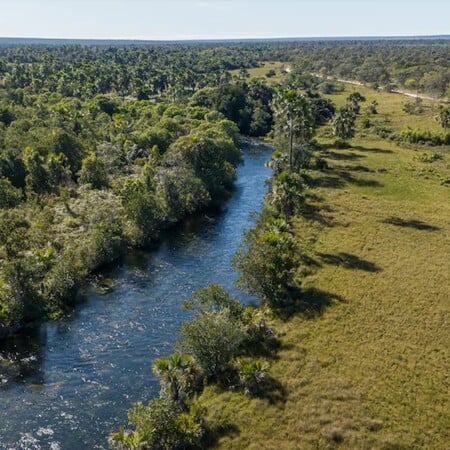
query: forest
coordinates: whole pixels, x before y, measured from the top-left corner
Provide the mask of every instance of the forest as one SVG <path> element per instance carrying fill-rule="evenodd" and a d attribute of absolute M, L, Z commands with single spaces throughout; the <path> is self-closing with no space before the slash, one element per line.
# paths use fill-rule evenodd
<path fill-rule="evenodd" d="M 398 200 L 410 204 L 410 211 L 420 215 L 410 182 L 423 199 L 433 191 L 432 201 L 441 206 L 449 192 L 448 149 L 450 142 L 450 40 L 400 40 L 222 43 L 107 45 L 0 45 L 0 340 L 22 329 L 50 320 L 57 321 L 76 306 L 78 290 L 95 275 L 134 249 L 152 249 L 163 232 L 193 215 L 220 207 L 233 193 L 244 140 L 249 138 L 268 141 L 276 150 L 267 164 L 272 170 L 263 208 L 234 259 L 239 288 L 259 299 L 260 307 L 246 306 L 215 283 L 197 292 L 183 303 L 191 318 L 183 324 L 174 354 L 154 360 L 152 370 L 161 382 L 160 396 L 147 405 L 137 404 L 129 411 L 130 424 L 110 434 L 111 448 L 171 449 L 220 447 L 249 448 L 248 433 L 255 432 L 256 444 L 268 439 L 267 430 L 278 429 L 286 438 L 286 448 L 296 448 L 299 433 L 306 448 L 334 448 L 344 441 L 355 448 L 417 448 L 430 442 L 412 429 L 402 436 L 397 416 L 388 426 L 387 439 L 382 436 L 387 413 L 370 404 L 370 414 L 357 410 L 354 427 L 341 424 L 332 406 L 332 417 L 314 417 L 314 405 L 305 414 L 315 418 L 293 437 L 272 423 L 285 404 L 288 423 L 295 421 L 289 394 L 306 396 L 292 374 L 302 372 L 293 363 L 305 355 L 296 342 L 314 335 L 313 324 L 341 297 L 326 294 L 313 284 L 327 268 L 363 271 L 368 276 L 380 272 L 383 260 L 375 264 L 346 250 L 336 253 L 335 242 L 351 242 L 355 235 L 335 236 L 330 248 L 322 248 L 334 223 L 357 204 L 374 201 L 365 214 L 378 210 L 377 225 Z M 384 217 L 383 226 L 418 230 L 431 224 L 409 217 Z M 438 449 L 445 439 L 440 418 L 428 434 Z M 242 434 L 239 442 L 225 431 L 234 412 Z M 320 354 L 310 363 L 320 372 L 337 361 Z M 356 395 L 347 384 L 341 399 L 352 403 Z M 329 273 L 321 282 L 346 291 Z M 260 423 L 244 428 L 249 416 L 260 418 Z M 413 99 L 392 93 L 400 89 L 417 96 Z M 381 207 L 377 202 L 383 195 L 394 203 Z M 280 367 L 285 369 L 289 380 L 279 381 Z M 358 232 L 368 236 L 375 231 L 368 228 Z M 326 340 L 327 329 L 316 334 Z M 354 248 L 367 249 L 359 240 Z M 350 220 L 339 229 L 352 228 Z M 228 405 L 222 412 L 213 405 Z M 305 336 L 295 334 L 304 326 Z M 375 239 L 371 248 L 380 248 Z"/>

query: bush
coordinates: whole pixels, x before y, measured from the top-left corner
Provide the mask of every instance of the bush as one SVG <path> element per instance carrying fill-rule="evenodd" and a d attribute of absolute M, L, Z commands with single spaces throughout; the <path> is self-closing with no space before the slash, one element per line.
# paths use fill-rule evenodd
<path fill-rule="evenodd" d="M 235 257 L 234 264 L 241 274 L 238 284 L 252 294 L 257 295 L 269 306 L 277 308 L 286 306 L 290 301 L 290 290 L 295 287 L 294 272 L 297 266 L 295 258 L 295 245 L 288 226 L 284 220 L 271 218 L 266 224 L 251 231 L 247 236 L 243 248 Z"/>
<path fill-rule="evenodd" d="M 118 449 L 142 449 L 167 450 L 180 449 L 198 446 L 204 433 L 203 415 L 204 411 L 194 404 L 188 412 L 184 412 L 176 402 L 166 398 L 160 398 L 152 401 L 146 406 L 137 403 L 128 413 L 130 423 L 135 426 L 135 431 L 127 432 L 122 429 L 110 436 L 109 442 L 112 447 Z"/>
<path fill-rule="evenodd" d="M 14 187 L 11 183 L 7 178 L 0 178 L 0 208 L 8 208 L 16 206 L 21 202 L 22 198 L 22 191 L 19 189 Z"/>
<path fill-rule="evenodd" d="M 184 339 L 181 345 L 184 350 L 194 356 L 206 378 L 212 380 L 216 380 L 227 374 L 230 368 L 230 363 L 233 358 L 238 355 L 240 349 L 247 335 L 244 325 L 239 321 L 234 318 L 231 312 L 227 307 L 217 312 L 206 312 L 199 315 L 191 321 L 184 323 L 181 332 Z"/>
<path fill-rule="evenodd" d="M 398 141 L 410 144 L 418 144 L 435 146 L 450 145 L 450 133 L 434 133 L 428 130 L 424 130 L 407 128 L 407 129 L 402 131 L 397 137 Z"/>
<path fill-rule="evenodd" d="M 108 180 L 105 165 L 102 159 L 98 157 L 94 154 L 92 154 L 84 159 L 82 162 L 79 181 L 83 184 L 89 184 L 95 189 L 100 189 L 108 185 Z"/>
<path fill-rule="evenodd" d="M 267 376 L 267 372 L 269 365 L 266 361 L 256 360 L 244 361 L 240 359 L 237 363 L 237 368 L 240 386 L 242 387 L 247 395 L 252 395 L 259 394 L 264 387 L 264 382 Z"/>

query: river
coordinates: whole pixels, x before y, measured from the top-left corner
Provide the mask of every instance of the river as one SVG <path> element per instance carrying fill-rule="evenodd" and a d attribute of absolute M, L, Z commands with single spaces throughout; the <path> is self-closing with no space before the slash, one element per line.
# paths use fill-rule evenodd
<path fill-rule="evenodd" d="M 60 450 L 107 449 L 107 435 L 121 424 L 127 425 L 126 411 L 135 402 L 147 402 L 159 394 L 158 380 L 151 374 L 151 363 L 157 357 L 170 354 L 177 339 L 180 327 L 188 314 L 182 310 L 182 302 L 194 291 L 215 282 L 234 292 L 246 303 L 254 300 L 232 289 L 237 276 L 229 263 L 242 242 L 242 235 L 252 224 L 252 214 L 260 211 L 266 189 L 265 182 L 271 171 L 264 166 L 271 151 L 257 147 L 244 150 L 244 164 L 239 167 L 235 193 L 220 212 L 191 218 L 168 233 L 153 252 L 133 252 L 122 262 L 101 276 L 112 281 L 112 287 L 101 293 L 96 282 L 84 289 L 83 302 L 64 320 L 47 323 L 25 336 L 16 336 L 0 346 L 0 358 L 4 358 L 0 375 L 0 449 L 41 449 Z M 5 356 L 14 363 L 7 366 Z"/>

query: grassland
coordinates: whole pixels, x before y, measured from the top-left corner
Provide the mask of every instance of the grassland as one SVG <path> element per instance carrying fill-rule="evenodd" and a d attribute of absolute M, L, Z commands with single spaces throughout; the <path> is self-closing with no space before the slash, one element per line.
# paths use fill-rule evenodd
<path fill-rule="evenodd" d="M 291 64 L 277 61 L 267 61 L 262 63 L 261 67 L 247 69 L 250 79 L 266 80 L 269 84 L 281 82 L 286 73 L 286 70 L 290 70 Z M 230 75 L 238 77 L 240 70 L 236 70 L 230 71 Z M 271 77 L 266 77 L 266 74 L 272 70 L 275 72 L 275 75 Z"/>
<path fill-rule="evenodd" d="M 450 149 L 403 148 L 363 130 L 351 142 L 351 148 L 335 149 L 325 131 L 320 141 L 323 145 L 322 155 L 330 167 L 325 171 L 313 173 L 314 187 L 309 191 L 306 212 L 295 220 L 299 249 L 306 257 L 297 275 L 302 280 L 303 294 L 310 306 L 286 320 L 275 320 L 275 328 L 281 339 L 281 349 L 271 363 L 270 375 L 276 380 L 273 391 L 265 398 L 251 398 L 236 392 L 208 388 L 201 400 L 208 408 L 210 422 L 223 431 L 216 447 L 226 449 L 450 449 L 450 185 L 444 183 L 450 178 Z M 408 115 L 401 110 L 406 97 L 359 88 L 369 102 L 376 99 L 379 104 L 376 120 L 385 120 L 393 130 L 402 130 L 407 126 L 438 130 L 435 120 L 436 105 L 424 102 L 425 112 L 418 116 Z M 347 86 L 346 92 L 330 97 L 340 105 L 354 88 Z M 438 152 L 443 158 L 425 163 L 422 155 Z"/>

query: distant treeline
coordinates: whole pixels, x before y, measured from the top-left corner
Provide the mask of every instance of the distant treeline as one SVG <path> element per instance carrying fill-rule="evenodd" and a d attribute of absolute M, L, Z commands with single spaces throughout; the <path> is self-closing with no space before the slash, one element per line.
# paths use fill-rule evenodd
<path fill-rule="evenodd" d="M 80 98 L 89 98 L 94 95 L 114 92 L 120 95 L 147 99 L 165 92 L 175 98 L 183 98 L 206 86 L 229 82 L 231 70 L 259 67 L 265 61 L 281 61 L 292 64 L 298 73 L 318 73 L 325 75 L 358 80 L 362 82 L 421 91 L 440 96 L 448 96 L 450 87 L 450 40 L 445 38 L 435 39 L 417 39 L 399 40 L 310 40 L 288 41 L 280 40 L 242 43 L 228 42 L 215 43 L 211 42 L 131 44 L 74 45 L 64 41 L 62 45 L 20 45 L 0 46 L 0 76 L 3 86 L 9 89 L 25 89 L 35 93 L 46 90 Z"/>

